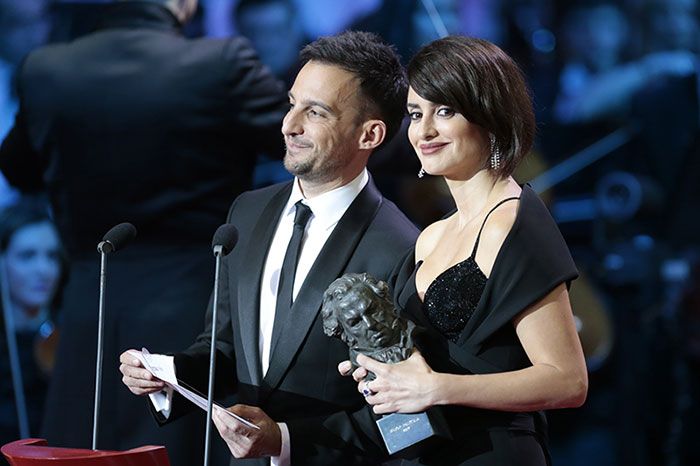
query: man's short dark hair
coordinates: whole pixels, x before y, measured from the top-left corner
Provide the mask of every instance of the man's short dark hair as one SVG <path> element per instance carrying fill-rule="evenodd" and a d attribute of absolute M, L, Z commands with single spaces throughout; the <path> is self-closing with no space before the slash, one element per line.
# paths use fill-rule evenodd
<path fill-rule="evenodd" d="M 337 66 L 357 76 L 360 82 L 359 87 L 366 103 L 362 112 L 363 116 L 377 117 L 386 123 L 387 133 L 383 143 L 390 141 L 398 130 L 404 117 L 408 86 L 405 72 L 393 47 L 387 44 L 376 34 L 358 31 L 347 31 L 335 36 L 322 37 L 305 47 L 300 53 L 302 66 L 310 61 Z"/>

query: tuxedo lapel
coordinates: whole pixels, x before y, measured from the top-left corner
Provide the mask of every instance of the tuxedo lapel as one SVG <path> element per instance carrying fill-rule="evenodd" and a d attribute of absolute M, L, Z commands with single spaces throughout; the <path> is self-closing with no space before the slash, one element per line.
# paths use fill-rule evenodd
<path fill-rule="evenodd" d="M 259 319 L 260 285 L 268 251 L 281 214 L 291 192 L 291 183 L 274 194 L 259 216 L 253 229 L 247 245 L 246 252 L 240 264 L 240 270 L 231 272 L 238 277 L 238 327 L 247 365 L 249 369 L 252 385 L 259 385 L 262 379 L 261 364 L 259 352 Z"/>
<path fill-rule="evenodd" d="M 277 387 L 312 326 L 321 306 L 323 294 L 331 281 L 340 276 L 355 251 L 357 245 L 382 203 L 382 198 L 371 180 L 359 194 L 342 217 L 323 247 L 299 291 L 277 340 L 272 348 L 269 368 L 264 379 L 264 390 L 271 390 Z"/>

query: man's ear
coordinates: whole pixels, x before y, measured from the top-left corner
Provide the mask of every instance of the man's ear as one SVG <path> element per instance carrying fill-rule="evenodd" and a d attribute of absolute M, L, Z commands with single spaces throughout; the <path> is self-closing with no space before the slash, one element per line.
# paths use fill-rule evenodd
<path fill-rule="evenodd" d="M 362 126 L 362 131 L 359 143 L 359 149 L 372 150 L 377 148 L 383 142 L 386 135 L 386 124 L 381 120 L 374 119 L 365 121 Z"/>

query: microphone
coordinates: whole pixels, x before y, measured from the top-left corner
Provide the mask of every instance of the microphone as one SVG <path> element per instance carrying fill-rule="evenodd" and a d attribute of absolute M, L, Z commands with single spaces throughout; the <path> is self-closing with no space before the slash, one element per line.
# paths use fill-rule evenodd
<path fill-rule="evenodd" d="M 106 283 L 106 254 L 119 250 L 126 246 L 136 235 L 136 228 L 130 223 L 125 222 L 117 225 L 112 228 L 104 235 L 103 240 L 98 244 L 97 249 L 101 256 L 99 297 L 98 316 L 98 328 L 97 349 L 95 383 L 95 392 L 93 422 L 92 450 L 97 450 L 97 441 L 99 421 L 99 411 L 101 390 L 103 355 L 104 313 L 104 302 Z"/>
<path fill-rule="evenodd" d="M 215 256 L 217 253 L 224 256 L 231 252 L 238 240 L 238 231 L 234 225 L 230 224 L 224 224 L 218 227 L 213 237 L 212 246 Z"/>
<path fill-rule="evenodd" d="M 136 228 L 130 223 L 125 222 L 117 225 L 112 228 L 104 235 L 103 240 L 97 245 L 98 252 L 103 253 L 109 253 L 117 251 L 127 245 L 137 234 Z"/>
<path fill-rule="evenodd" d="M 212 419 L 213 399 L 213 395 L 215 372 L 215 357 L 218 311 L 218 296 L 219 280 L 221 264 L 221 258 L 231 252 L 238 239 L 238 231 L 234 225 L 230 224 L 223 224 L 216 231 L 213 237 L 212 244 L 213 251 L 215 258 L 215 273 L 213 297 L 212 320 L 210 343 L 210 358 L 207 403 L 207 416 L 205 438 L 204 466 L 208 466 L 209 462 L 209 453 Z"/>

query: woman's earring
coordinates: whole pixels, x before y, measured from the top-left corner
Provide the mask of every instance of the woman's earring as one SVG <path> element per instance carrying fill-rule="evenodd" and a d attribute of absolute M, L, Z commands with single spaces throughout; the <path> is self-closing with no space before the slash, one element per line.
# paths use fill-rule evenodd
<path fill-rule="evenodd" d="M 419 179 L 420 178 L 423 178 L 426 172 L 425 171 L 422 166 L 417 175 Z"/>
<path fill-rule="evenodd" d="M 490 134 L 490 150 L 491 154 L 490 159 L 491 170 L 498 170 L 500 167 L 500 151 L 496 144 L 496 139 L 494 135 Z"/>

